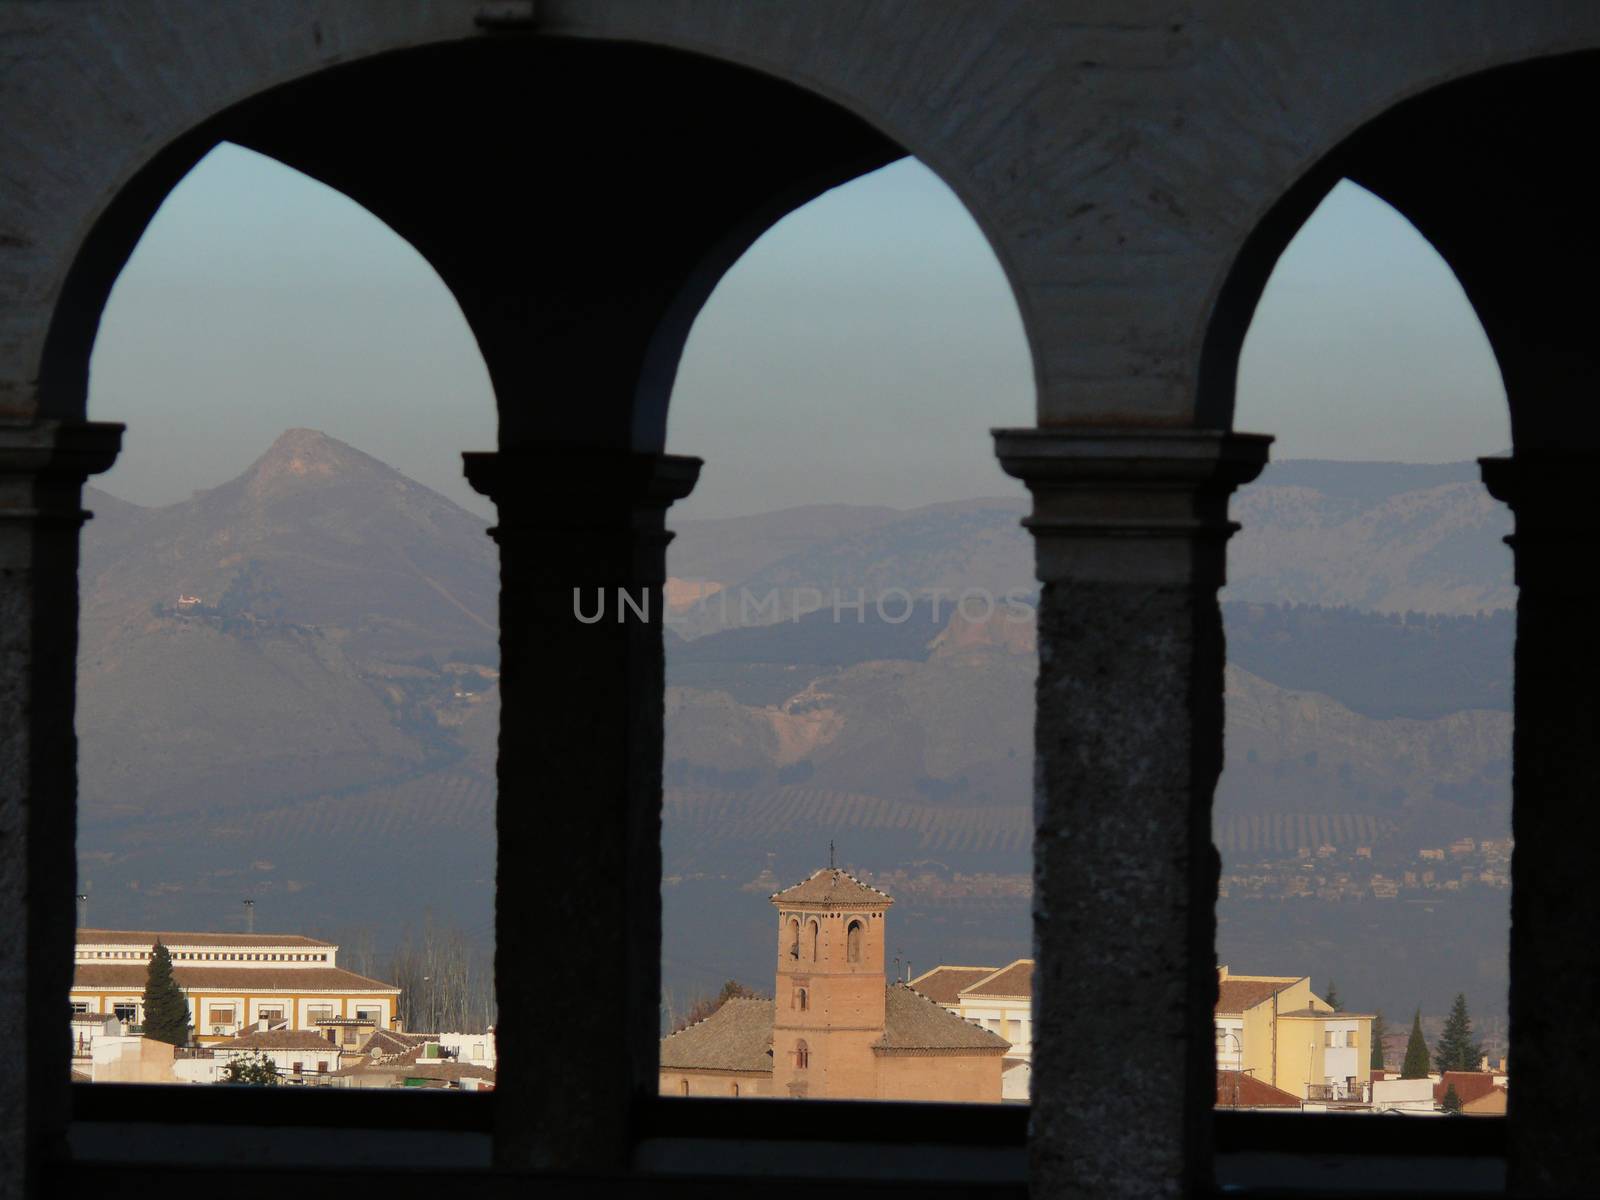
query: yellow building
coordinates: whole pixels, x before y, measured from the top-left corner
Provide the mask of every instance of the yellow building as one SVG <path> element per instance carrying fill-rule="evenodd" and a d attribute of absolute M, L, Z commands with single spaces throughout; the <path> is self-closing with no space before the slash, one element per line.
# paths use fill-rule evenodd
<path fill-rule="evenodd" d="M 272 1027 L 324 1031 L 321 1022 L 366 1021 L 381 1029 L 395 1026 L 400 989 L 337 966 L 337 944 L 297 935 L 162 932 L 81 929 L 77 933 L 71 1000 L 72 1012 L 114 1015 L 126 1025 L 143 1023 L 142 1000 L 151 951 L 158 940 L 171 954 L 176 982 L 188 998 L 195 1040 L 203 1044 L 219 1043 L 264 1020 Z"/>
<path fill-rule="evenodd" d="M 1217 1070 L 1238 1071 L 1309 1102 L 1370 1103 L 1370 1063 L 1373 1014 L 1338 1011 L 1312 992 L 1309 977 L 1233 975 L 1226 966 L 1219 968 L 1218 998 L 1214 1012 Z"/>

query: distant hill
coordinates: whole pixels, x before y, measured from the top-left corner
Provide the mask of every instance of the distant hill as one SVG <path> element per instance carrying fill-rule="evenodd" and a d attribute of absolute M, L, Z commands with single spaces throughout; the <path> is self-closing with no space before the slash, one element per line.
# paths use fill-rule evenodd
<path fill-rule="evenodd" d="M 79 679 L 80 875 L 97 920 L 120 926 L 229 925 L 247 893 L 275 926 L 331 933 L 362 923 L 388 938 L 423 911 L 486 935 L 492 923 L 494 756 L 498 732 L 496 555 L 482 521 L 354 448 L 312 431 L 290 430 L 238 479 L 173 506 L 147 510 L 90 489 L 83 557 Z M 1032 550 L 1017 501 L 982 499 L 909 510 L 833 505 L 681 526 L 668 565 L 708 601 L 675 611 L 668 634 L 664 841 L 669 975 L 742 971 L 740 961 L 710 964 L 694 922 L 725 917 L 737 898 L 812 870 L 829 843 L 903 896 L 907 955 L 999 959 L 1026 951 L 1035 648 L 1031 620 L 951 620 L 951 602 L 965 588 L 1033 595 Z M 1245 525 L 1230 566 L 1227 768 L 1218 791 L 1217 838 L 1228 856 L 1488 829 L 1503 821 L 1508 794 L 1510 612 L 1514 598 L 1500 537 L 1507 523 L 1464 465 L 1278 463 L 1234 504 Z M 766 925 L 758 904 L 729 953 L 765 961 Z M 792 596 L 806 588 L 844 604 L 795 618 Z M 738 605 L 746 593 L 758 607 L 777 594 L 751 625 Z M 732 618 L 714 612 L 717 589 L 735 598 Z"/>

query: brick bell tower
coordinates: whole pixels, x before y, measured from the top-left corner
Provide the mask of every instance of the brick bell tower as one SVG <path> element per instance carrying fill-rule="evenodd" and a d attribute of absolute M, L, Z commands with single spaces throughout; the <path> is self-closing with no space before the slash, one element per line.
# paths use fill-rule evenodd
<path fill-rule="evenodd" d="M 884 1035 L 886 1000 L 885 957 L 885 914 L 893 899 L 843 871 L 830 866 L 770 898 L 779 913 L 773 1042 L 774 1095 L 779 1097 L 876 1098 L 877 1068 L 871 1045 Z"/>

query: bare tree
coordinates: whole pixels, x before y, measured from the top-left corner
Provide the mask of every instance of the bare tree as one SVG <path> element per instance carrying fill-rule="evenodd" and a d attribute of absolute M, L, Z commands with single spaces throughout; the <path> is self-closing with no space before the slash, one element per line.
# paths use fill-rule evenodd
<path fill-rule="evenodd" d="M 419 1032 L 484 1032 L 496 1019 L 492 964 L 488 953 L 459 929 L 440 927 L 429 913 L 419 929 L 408 929 L 391 957 L 390 980 L 401 988 L 399 1011 L 406 1030 Z"/>

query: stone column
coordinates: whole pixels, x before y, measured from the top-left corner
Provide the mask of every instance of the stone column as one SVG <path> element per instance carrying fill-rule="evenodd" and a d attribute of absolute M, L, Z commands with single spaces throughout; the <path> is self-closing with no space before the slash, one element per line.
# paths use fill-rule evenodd
<path fill-rule="evenodd" d="M 74 711 L 77 630 L 77 571 L 81 489 L 86 476 L 109 468 L 119 448 L 122 426 L 83 423 L 0 423 L 0 1028 L 8 1031 L 11 1065 L 0 1080 L 0 1196 L 25 1196 L 42 1155 L 59 1155 L 68 1117 L 68 1024 L 66 999 L 71 980 L 74 919 L 76 758 Z"/>
<path fill-rule="evenodd" d="M 1040 598 L 1035 767 L 1035 995 L 1031 1191 L 1041 1197 L 1148 1197 L 1200 1195 L 1209 1189 L 1214 1081 L 1215 907 L 1219 860 L 1210 836 L 1212 796 L 1222 759 L 1224 645 L 1216 593 L 1224 579 L 1228 495 L 1262 469 L 1271 438 L 1191 430 L 1064 428 L 995 431 L 1001 465 L 1030 488 Z"/>
<path fill-rule="evenodd" d="M 1595 583 L 1596 527 L 1592 481 L 1600 472 L 1600 451 L 1519 451 L 1514 457 L 1481 459 L 1483 482 L 1515 513 L 1514 554 L 1518 600 L 1515 649 L 1510 977 L 1510 1063 L 1516 1077 L 1508 1098 L 1510 1191 L 1519 1196 L 1591 1195 L 1600 1171 L 1593 1116 L 1583 1097 L 1591 1092 L 1600 1057 L 1594 1049 L 1595 1012 L 1600 1011 L 1600 891 L 1595 879 L 1595 851 L 1600 842 L 1600 586 Z"/>
<path fill-rule="evenodd" d="M 665 579 L 666 507 L 692 490 L 700 460 L 662 455 L 549 448 L 465 455 L 468 480 L 497 504 L 501 573 L 501 722 L 499 760 L 496 986 L 499 1009 L 496 1160 L 503 1167 L 560 1170 L 623 1168 L 638 1102 L 657 1093 L 663 714 L 662 585 Z"/>

